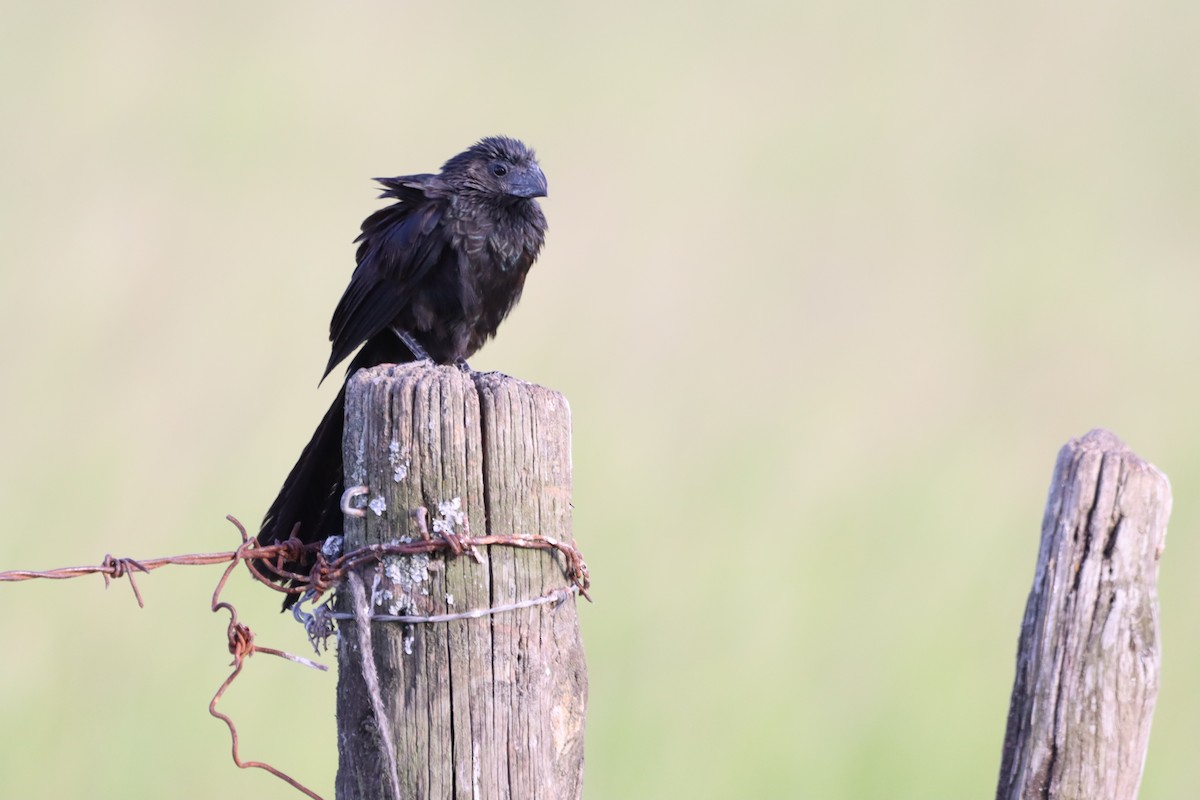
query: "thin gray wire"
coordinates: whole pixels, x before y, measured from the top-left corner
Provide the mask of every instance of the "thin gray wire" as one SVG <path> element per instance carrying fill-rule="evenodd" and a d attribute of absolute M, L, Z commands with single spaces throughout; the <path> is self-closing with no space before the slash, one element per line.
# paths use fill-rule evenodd
<path fill-rule="evenodd" d="M 347 577 L 355 613 L 346 615 L 357 617 L 358 640 L 363 674 L 380 738 L 380 748 L 388 768 L 393 800 L 403 800 L 400 786 L 396 753 L 391 734 L 391 727 L 388 723 L 382 697 L 371 638 L 370 624 L 368 624 L 368 604 L 364 585 L 357 573 L 351 571 Z"/>
<path fill-rule="evenodd" d="M 371 622 L 388 622 L 412 624 L 439 623 L 465 619 L 476 619 L 495 614 L 548 604 L 559 605 L 578 592 L 578 587 L 572 586 L 556 590 L 536 598 L 487 608 L 455 613 L 423 616 L 417 615 L 404 615 L 372 614 L 369 618 Z M 324 614 L 327 618 L 342 620 L 357 619 L 354 613 L 329 611 Z"/>

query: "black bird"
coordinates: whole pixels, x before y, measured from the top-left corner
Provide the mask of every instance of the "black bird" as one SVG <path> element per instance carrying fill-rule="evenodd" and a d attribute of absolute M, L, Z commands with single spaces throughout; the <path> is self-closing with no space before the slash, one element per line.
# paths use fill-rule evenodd
<path fill-rule="evenodd" d="M 460 366 L 490 338 L 520 297 L 527 272 L 540 252 L 547 225 L 536 198 L 546 196 L 547 184 L 534 152 L 520 141 L 506 137 L 488 137 L 448 160 L 439 173 L 375 179 L 385 188 L 380 196 L 397 201 L 369 215 L 361 225 L 354 273 L 333 315 L 330 327 L 331 353 L 324 376 L 362 345 L 348 367 L 347 376 L 364 367 L 426 359 Z M 342 532 L 343 466 L 341 456 L 345 394 L 344 384 L 265 515 L 257 540 L 265 545 L 287 540 L 293 533 L 304 543 L 318 542 Z M 285 565 L 291 571 L 307 571 L 306 563 Z"/>

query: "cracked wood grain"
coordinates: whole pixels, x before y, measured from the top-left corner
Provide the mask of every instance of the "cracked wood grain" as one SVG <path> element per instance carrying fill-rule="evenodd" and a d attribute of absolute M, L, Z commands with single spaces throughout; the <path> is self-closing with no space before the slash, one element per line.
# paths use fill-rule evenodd
<path fill-rule="evenodd" d="M 1136 797 L 1144 763 L 1158 686 L 1160 659 L 1157 577 L 1171 505 L 1170 487 L 1166 476 L 1132 452 L 1111 432 L 1097 429 L 1065 445 L 1058 455 L 1044 516 L 1036 571 L 1022 624 L 996 800 L 1131 800 Z"/>

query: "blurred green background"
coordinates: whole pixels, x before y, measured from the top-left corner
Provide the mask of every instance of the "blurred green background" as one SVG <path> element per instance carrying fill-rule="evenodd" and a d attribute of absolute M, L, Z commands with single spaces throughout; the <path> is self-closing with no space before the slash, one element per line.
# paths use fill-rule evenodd
<path fill-rule="evenodd" d="M 483 134 L 510 133 L 536 146 L 550 181 L 548 244 L 516 313 L 472 363 L 561 389 L 573 403 L 576 533 L 593 571 L 596 603 L 580 608 L 591 673 L 586 798 L 967 798 L 994 792 L 1020 619 L 1033 571 L 1043 504 L 1057 448 L 1096 425 L 1111 428 L 1172 478 L 1176 502 L 1161 579 L 1164 667 L 1142 798 L 1181 798 L 1200 784 L 1200 626 L 1196 503 L 1200 490 L 1200 311 L 1200 6 L 1186 2 L 612 3 L 6 2 L 0 27 L 0 330 L 4 388 L 0 396 L 0 570 L 96 562 L 105 552 L 143 557 L 233 547 L 227 512 L 255 525 L 336 389 L 315 386 L 327 355 L 327 321 L 353 267 L 352 237 L 377 202 L 369 177 L 431 170 Z M 206 610 L 217 568 L 188 568 L 141 578 L 148 608 L 138 611 L 125 585 L 103 593 L 100 579 L 0 586 L 5 632 L 0 668 L 0 768 L 4 797 L 299 797 L 273 777 L 232 767 L 225 730 L 204 708 L 227 670 L 223 619 Z M 268 760 L 330 796 L 335 765 L 334 677 L 259 656 L 225 700 L 240 725 L 244 757 Z M 242 575 L 230 595 L 264 644 L 305 652 L 303 633 Z"/>

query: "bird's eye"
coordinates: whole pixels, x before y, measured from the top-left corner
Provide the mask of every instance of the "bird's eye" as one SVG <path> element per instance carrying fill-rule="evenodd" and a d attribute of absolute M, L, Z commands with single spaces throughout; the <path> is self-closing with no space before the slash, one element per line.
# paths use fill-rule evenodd
<path fill-rule="evenodd" d="M 504 177 L 508 172 L 508 167 L 502 163 L 494 163 L 491 168 L 494 175 L 498 177 Z"/>

